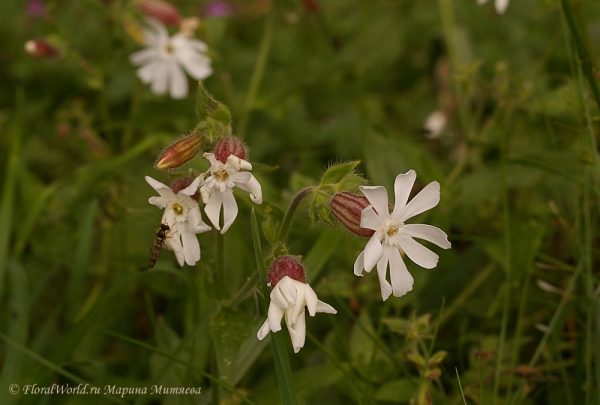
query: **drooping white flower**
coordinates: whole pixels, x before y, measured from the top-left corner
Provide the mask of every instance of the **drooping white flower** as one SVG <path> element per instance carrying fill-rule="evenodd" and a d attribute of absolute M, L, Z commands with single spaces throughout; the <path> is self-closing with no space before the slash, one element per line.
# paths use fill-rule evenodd
<path fill-rule="evenodd" d="M 416 174 L 413 169 L 404 174 L 400 174 L 396 177 L 394 186 L 395 196 L 395 204 L 391 215 L 389 211 L 387 190 L 383 187 L 377 186 L 361 186 L 360 188 L 371 204 L 362 211 L 360 226 L 364 228 L 371 229 L 375 232 L 355 262 L 354 267 L 354 273 L 358 276 L 362 276 L 363 269 L 368 272 L 377 266 L 382 298 L 386 300 L 391 294 L 398 297 L 403 295 L 412 290 L 414 280 L 402 259 L 401 252 L 405 253 L 411 260 L 420 266 L 429 269 L 434 268 L 438 261 L 438 255 L 417 242 L 413 238 L 423 239 L 433 243 L 447 250 L 451 245 L 442 229 L 433 226 L 421 224 L 405 224 L 405 221 L 436 206 L 440 199 L 440 184 L 434 181 L 421 190 L 411 201 L 407 203 L 412 188 L 416 179 Z M 386 279 L 388 263 L 390 270 L 391 285 Z"/>
<path fill-rule="evenodd" d="M 206 214 L 216 229 L 220 229 L 222 234 L 227 231 L 237 216 L 238 210 L 237 204 L 233 195 L 232 188 L 235 186 L 250 193 L 250 197 L 253 202 L 257 204 L 262 204 L 262 190 L 260 185 L 256 178 L 248 171 L 253 168 L 250 163 L 232 154 L 227 159 L 226 164 L 217 159 L 213 153 L 204 153 L 204 156 L 211 162 L 211 167 L 209 168 L 210 176 L 206 178 L 204 185 L 200 188 L 200 192 L 203 202 L 206 204 L 204 209 Z M 223 206 L 223 227 L 221 228 L 219 224 L 221 208 Z"/>
<path fill-rule="evenodd" d="M 151 84 L 152 91 L 156 94 L 164 94 L 168 91 L 171 97 L 175 99 L 185 98 L 188 94 L 188 82 L 183 70 L 198 81 L 212 75 L 211 61 L 205 54 L 208 49 L 207 45 L 203 42 L 178 33 L 170 37 L 164 25 L 156 19 L 147 18 L 148 29 L 143 29 L 145 49 L 134 53 L 130 57 L 131 63 L 140 67 L 136 73 L 143 83 Z"/>
<path fill-rule="evenodd" d="M 506 10 L 509 4 L 509 0 L 495 0 L 495 3 L 494 3 L 496 11 L 499 14 L 503 14 Z M 477 3 L 480 5 L 487 3 L 488 0 L 477 0 Z"/>
<path fill-rule="evenodd" d="M 338 312 L 328 304 L 318 300 L 317 296 L 313 289 L 308 284 L 289 278 L 291 277 L 285 276 L 277 283 L 271 292 L 270 298 L 271 299 L 268 311 L 268 317 L 256 335 L 260 341 L 265 338 L 269 332 L 276 332 L 281 330 L 281 321 L 285 314 L 285 321 L 289 331 L 293 347 L 296 353 L 304 346 L 306 333 L 305 312 L 305 306 L 311 316 L 315 316 L 316 312 L 335 314 Z"/>
<path fill-rule="evenodd" d="M 190 197 L 197 192 L 201 179 L 200 177 L 196 178 L 189 186 L 181 190 L 176 194 L 166 185 L 146 175 L 145 180 L 159 193 L 159 197 L 154 196 L 149 198 L 149 203 L 165 210 L 161 222 L 170 226 L 170 230 L 165 241 L 165 246 L 174 252 L 181 267 L 185 263 L 192 266 L 200 259 L 201 255 L 199 243 L 196 234 L 208 231 L 212 228 L 203 222 L 198 203 Z"/>

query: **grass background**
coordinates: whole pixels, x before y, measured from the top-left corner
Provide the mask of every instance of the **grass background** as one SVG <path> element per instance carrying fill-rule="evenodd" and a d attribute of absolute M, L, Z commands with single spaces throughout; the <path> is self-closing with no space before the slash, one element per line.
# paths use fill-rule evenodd
<path fill-rule="evenodd" d="M 352 274 L 352 263 L 367 241 L 310 221 L 301 208 L 287 238 L 290 253 L 304 257 L 310 280 L 320 299 L 333 305 L 339 313 L 307 319 L 307 344 L 297 355 L 287 346 L 298 404 L 541 404 L 599 404 L 598 198 L 599 194 L 597 70 L 586 70 L 585 60 L 599 67 L 600 5 L 597 1 L 513 0 L 504 16 L 497 16 L 491 3 L 479 7 L 475 1 L 333 0 L 314 2 L 254 0 L 232 2 L 235 12 L 228 17 L 204 17 L 205 1 L 172 1 L 184 15 L 202 16 L 199 36 L 209 44 L 215 72 L 204 85 L 232 110 L 234 132 L 248 143 L 265 198 L 257 221 L 277 221 L 297 191 L 317 182 L 329 164 L 361 159 L 359 169 L 372 184 L 391 188 L 396 175 L 415 168 L 419 188 L 436 179 L 443 186 L 440 205 L 412 221 L 435 225 L 448 232 L 452 250 L 433 249 L 441 256 L 438 267 L 428 271 L 406 262 L 416 281 L 412 293 L 382 302 L 375 273 L 359 279 Z M 140 48 L 126 33 L 126 24 L 142 20 L 133 1 L 45 1 L 45 15 L 32 17 L 23 1 L 7 0 L 0 2 L 0 225 L 0 403 L 5 404 L 73 404 L 86 403 L 193 404 L 243 403 L 226 389 L 232 386 L 250 401 L 263 405 L 281 403 L 270 343 L 254 337 L 266 314 L 260 303 L 250 222 L 251 200 L 239 192 L 240 215 L 224 238 L 224 271 L 217 271 L 217 234 L 199 234 L 203 259 L 194 267 L 178 268 L 172 252 L 164 252 L 153 271 L 142 272 L 162 213 L 146 201 L 154 192 L 142 179 L 148 174 L 165 183 L 184 173 L 158 173 L 151 167 L 160 150 L 196 125 L 193 80 L 189 97 L 180 101 L 154 95 L 137 78 L 127 56 Z M 103 387 L 202 387 L 202 395 L 10 395 L 9 384 L 82 384 Z M 67 50 L 61 59 L 33 59 L 22 50 L 25 40 L 43 37 Z M 449 122 L 438 138 L 425 137 L 423 121 L 434 110 L 444 110 Z M 208 166 L 198 158 L 189 166 L 203 170 Z M 432 356 L 441 351 L 448 353 L 437 365 Z"/>

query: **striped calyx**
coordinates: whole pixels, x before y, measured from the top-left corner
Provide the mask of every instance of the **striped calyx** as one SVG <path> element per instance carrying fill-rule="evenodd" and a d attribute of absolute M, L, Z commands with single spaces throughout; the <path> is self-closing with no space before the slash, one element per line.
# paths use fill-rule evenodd
<path fill-rule="evenodd" d="M 350 193 L 351 192 L 342 192 L 334 195 L 330 203 L 331 212 L 348 230 L 360 236 L 366 237 L 370 237 L 376 232 L 373 230 L 360 227 L 361 214 L 364 209 L 371 204 L 366 197 Z"/>

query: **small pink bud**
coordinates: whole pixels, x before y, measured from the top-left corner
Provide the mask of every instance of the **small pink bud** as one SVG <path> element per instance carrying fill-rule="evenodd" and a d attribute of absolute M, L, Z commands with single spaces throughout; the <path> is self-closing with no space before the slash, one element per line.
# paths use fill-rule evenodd
<path fill-rule="evenodd" d="M 361 212 L 371 204 L 366 197 L 357 195 L 347 192 L 342 192 L 334 195 L 330 203 L 331 210 L 334 216 L 350 231 L 360 236 L 366 237 L 370 237 L 376 232 L 372 230 L 360 227 Z"/>
<path fill-rule="evenodd" d="M 201 149 L 203 142 L 202 136 L 198 133 L 194 133 L 184 137 L 167 147 L 158 157 L 155 163 L 155 168 L 162 170 L 166 170 L 176 168 L 184 164 L 193 158 Z"/>
<path fill-rule="evenodd" d="M 176 194 L 177 194 L 182 190 L 188 187 L 194 180 L 193 178 L 187 177 L 182 177 L 175 180 L 175 181 L 171 186 L 172 191 Z M 195 194 L 191 195 L 190 197 L 196 201 L 199 201 L 199 190 L 197 190 Z"/>
<path fill-rule="evenodd" d="M 283 277 L 287 276 L 294 280 L 306 283 L 306 274 L 303 265 L 293 256 L 286 255 L 275 258 L 271 264 L 267 278 L 272 289 Z"/>
<path fill-rule="evenodd" d="M 59 50 L 47 42 L 39 39 L 27 41 L 24 46 L 25 51 L 32 56 L 43 59 L 47 58 L 51 58 L 58 57 L 60 54 Z"/>
<path fill-rule="evenodd" d="M 166 25 L 177 26 L 182 22 L 182 18 L 178 10 L 173 5 L 161 0 L 141 0 L 139 3 L 139 8 L 141 12 L 160 21 Z"/>
<path fill-rule="evenodd" d="M 230 155 L 234 155 L 241 159 L 245 160 L 247 155 L 247 148 L 238 138 L 234 137 L 226 137 L 221 140 L 217 145 L 215 149 L 215 158 L 225 164 Z"/>

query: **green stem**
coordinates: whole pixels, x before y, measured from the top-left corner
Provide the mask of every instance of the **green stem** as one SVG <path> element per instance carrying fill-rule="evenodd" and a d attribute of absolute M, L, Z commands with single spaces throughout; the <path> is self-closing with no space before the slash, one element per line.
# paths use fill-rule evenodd
<path fill-rule="evenodd" d="M 270 50 L 273 36 L 274 18 L 274 13 L 272 13 L 267 17 L 257 59 L 251 79 L 247 95 L 246 96 L 243 107 L 243 114 L 240 120 L 240 123 L 237 129 L 237 135 L 239 138 L 243 138 L 247 127 L 251 112 L 253 108 L 258 91 L 264 75 L 266 64 Z"/>
<path fill-rule="evenodd" d="M 298 208 L 301 202 L 306 196 L 310 194 L 315 187 L 313 186 L 309 186 L 299 191 L 290 204 L 286 213 L 283 219 L 280 229 L 278 233 L 277 240 L 283 243 L 285 240 L 294 215 Z"/>
<path fill-rule="evenodd" d="M 226 281 L 224 257 L 224 235 L 217 231 L 216 232 L 216 269 L 217 273 L 216 277 L 217 281 L 217 295 L 220 301 L 222 299 L 226 296 Z"/>
<path fill-rule="evenodd" d="M 595 99 L 598 106 L 600 109 L 600 90 L 594 76 L 593 69 L 588 53 L 584 45 L 582 37 L 577 28 L 571 8 L 567 0 L 561 0 L 562 9 L 567 21 L 568 26 L 577 48 L 582 67 L 586 76 Z"/>

